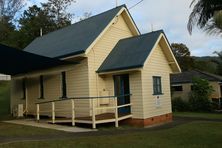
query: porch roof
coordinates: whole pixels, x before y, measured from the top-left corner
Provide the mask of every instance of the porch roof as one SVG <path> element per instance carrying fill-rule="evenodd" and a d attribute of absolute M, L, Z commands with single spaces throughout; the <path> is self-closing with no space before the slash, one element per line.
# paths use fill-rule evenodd
<path fill-rule="evenodd" d="M 105 60 L 102 64 L 97 71 L 98 73 L 114 71 L 119 70 L 125 70 L 129 69 L 142 68 L 145 62 L 151 51 L 155 45 L 161 33 L 164 33 L 163 30 L 157 30 L 159 31 L 152 32 L 134 37 L 132 37 L 120 40 Z"/>
<path fill-rule="evenodd" d="M 0 73 L 6 74 L 9 75 L 14 75 L 21 74 L 34 71 L 48 69 L 46 68 L 50 68 L 62 65 L 73 64 L 78 64 L 75 62 L 69 62 L 58 60 L 60 59 L 50 58 L 46 57 L 37 55 L 23 51 L 0 44 L 0 52 L 1 50 L 0 59 Z"/>

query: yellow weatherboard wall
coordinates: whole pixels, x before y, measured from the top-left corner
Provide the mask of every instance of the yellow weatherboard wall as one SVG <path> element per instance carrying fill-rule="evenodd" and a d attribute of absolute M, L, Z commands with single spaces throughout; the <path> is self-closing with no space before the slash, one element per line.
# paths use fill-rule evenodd
<path fill-rule="evenodd" d="M 166 49 L 162 48 L 160 44 L 158 44 L 150 55 L 148 60 L 144 66 L 143 70 L 142 71 L 142 79 L 143 101 L 143 105 L 144 119 L 151 117 L 169 113 L 171 113 L 171 104 L 170 83 L 169 76 L 172 71 L 172 70 L 168 63 L 169 63 L 163 51 L 164 50 Z M 163 95 L 158 95 L 160 99 L 160 106 L 156 106 L 156 95 L 153 95 L 153 76 L 159 76 L 161 77 L 162 87 L 162 91 Z"/>

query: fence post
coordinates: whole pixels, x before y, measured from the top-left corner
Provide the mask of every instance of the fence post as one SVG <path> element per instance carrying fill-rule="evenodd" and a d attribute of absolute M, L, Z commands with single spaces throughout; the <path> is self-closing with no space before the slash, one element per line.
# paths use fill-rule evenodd
<path fill-rule="evenodd" d="M 71 99 L 72 109 L 72 126 L 75 126 L 75 112 L 74 103 L 74 99 Z"/>
<path fill-rule="evenodd" d="M 36 110 L 37 116 L 37 120 L 39 123 L 40 117 L 39 113 L 40 111 L 39 104 L 37 104 L 37 112 Z"/>
<path fill-rule="evenodd" d="M 114 97 L 115 101 L 114 99 L 115 103 L 115 127 L 119 127 L 118 120 L 118 108 L 117 97 Z"/>
<path fill-rule="evenodd" d="M 95 112 L 94 99 L 92 99 L 92 126 L 94 130 L 96 127 L 96 117 Z"/>
<path fill-rule="evenodd" d="M 52 122 L 54 125 L 55 121 L 55 102 L 52 102 Z"/>

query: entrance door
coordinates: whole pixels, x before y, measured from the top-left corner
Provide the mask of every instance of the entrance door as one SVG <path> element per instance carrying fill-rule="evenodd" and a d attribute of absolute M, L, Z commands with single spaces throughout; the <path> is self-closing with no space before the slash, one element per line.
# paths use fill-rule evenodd
<path fill-rule="evenodd" d="M 118 106 L 119 105 L 129 104 L 130 102 L 130 93 L 129 80 L 129 76 L 128 74 L 126 75 L 120 75 L 114 76 L 114 82 L 115 94 L 117 97 Z M 128 107 L 119 108 L 118 111 L 119 114 L 129 114 L 130 112 L 130 106 L 126 106 Z"/>

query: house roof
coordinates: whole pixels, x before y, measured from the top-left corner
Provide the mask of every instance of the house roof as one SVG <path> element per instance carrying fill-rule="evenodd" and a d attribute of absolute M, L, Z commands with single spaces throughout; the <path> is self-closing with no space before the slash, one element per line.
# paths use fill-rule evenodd
<path fill-rule="evenodd" d="M 106 72 L 118 70 L 122 70 L 135 68 L 139 68 L 143 67 L 144 64 L 151 51 L 155 45 L 161 33 L 164 33 L 163 30 L 153 32 L 134 37 L 124 39 L 120 40 L 105 60 L 99 68 L 97 72 L 102 73 L 102 72 Z"/>
<path fill-rule="evenodd" d="M 45 57 L 43 56 L 37 55 L 23 51 L 19 50 L 6 46 L 0 44 L 0 52 L 1 50 L 0 59 L 0 73 L 11 75 L 14 75 L 21 74 L 33 71 L 46 69 L 61 65 L 72 64 L 77 64 L 73 62 L 72 63 L 63 61 L 57 59 Z"/>
<path fill-rule="evenodd" d="M 171 81 L 171 84 L 175 84 L 188 83 L 192 83 L 192 79 L 196 77 L 198 78 L 205 79 L 209 81 L 211 81 L 222 82 L 222 76 L 220 76 L 213 74 L 197 70 L 189 70 L 191 71 L 186 71 L 181 73 L 173 74 L 172 73 L 170 77 Z"/>
<path fill-rule="evenodd" d="M 120 6 L 100 14 L 94 16 L 64 28 L 50 33 L 45 35 L 41 37 L 36 38 L 32 43 L 27 46 L 24 50 L 25 51 L 36 54 L 49 57 L 55 58 L 61 58 L 65 57 L 82 53 L 84 53 L 86 50 L 101 33 L 118 13 L 123 7 L 127 7 L 125 5 L 121 5 L 123 6 Z"/>

